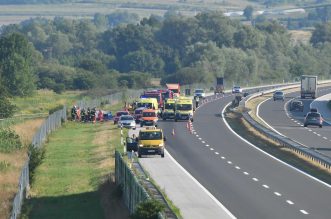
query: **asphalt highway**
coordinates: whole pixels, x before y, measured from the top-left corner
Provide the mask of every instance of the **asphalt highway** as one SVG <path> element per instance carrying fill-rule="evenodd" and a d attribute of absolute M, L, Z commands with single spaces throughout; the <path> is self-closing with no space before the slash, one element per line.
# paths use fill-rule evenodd
<path fill-rule="evenodd" d="M 183 167 L 237 218 L 250 218 L 254 219 L 261 218 L 330 218 L 331 188 L 294 169 L 264 153 L 242 140 L 231 131 L 224 122 L 221 115 L 222 109 L 233 100 L 234 96 L 227 93 L 226 97 L 208 103 L 199 108 L 194 115 L 193 134 L 190 133 L 186 127 L 187 122 L 160 121 L 159 125 L 164 131 L 167 137 L 167 150 L 177 161 Z M 175 135 L 171 134 L 174 129 Z"/>
<path fill-rule="evenodd" d="M 319 152 L 331 157 L 331 125 L 325 122 L 323 124 L 323 128 L 321 128 L 314 126 L 303 127 L 304 120 L 304 116 L 310 111 L 310 105 L 313 99 L 302 99 L 304 106 L 304 112 L 294 111 L 289 111 L 288 103 L 294 98 L 298 99 L 300 95 L 298 91 L 284 95 L 286 96 L 285 101 L 274 101 L 271 99 L 261 104 L 259 108 L 259 114 L 262 119 L 271 126 L 279 132 L 288 137 L 306 146 L 314 149 Z M 321 96 L 331 92 L 331 87 L 324 87 L 319 90 L 318 95 Z"/>

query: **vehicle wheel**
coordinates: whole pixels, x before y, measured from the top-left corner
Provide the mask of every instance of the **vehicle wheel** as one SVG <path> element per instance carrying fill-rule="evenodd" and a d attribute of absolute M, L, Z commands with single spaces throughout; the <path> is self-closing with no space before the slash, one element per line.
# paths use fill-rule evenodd
<path fill-rule="evenodd" d="M 166 119 L 165 117 L 161 119 L 163 119 L 164 122 Z"/>
<path fill-rule="evenodd" d="M 179 120 L 175 119 L 175 123 L 176 122 Z"/>
<path fill-rule="evenodd" d="M 306 123 L 305 125 L 304 123 L 304 127 L 307 127 Z"/>
<path fill-rule="evenodd" d="M 133 130 L 136 130 L 136 127 L 133 127 Z"/>
<path fill-rule="evenodd" d="M 275 101 L 275 97 L 273 100 Z"/>
<path fill-rule="evenodd" d="M 138 158 L 141 158 L 142 156 L 139 152 L 138 154 Z"/>
<path fill-rule="evenodd" d="M 322 128 L 322 125 L 320 125 L 319 128 Z"/>
<path fill-rule="evenodd" d="M 192 117 L 191 122 L 193 122 L 194 121 Z"/>
<path fill-rule="evenodd" d="M 165 153 L 161 154 L 161 157 L 164 158 L 164 154 Z"/>
<path fill-rule="evenodd" d="M 142 124 L 141 122 L 140 127 L 143 127 L 143 123 Z"/>

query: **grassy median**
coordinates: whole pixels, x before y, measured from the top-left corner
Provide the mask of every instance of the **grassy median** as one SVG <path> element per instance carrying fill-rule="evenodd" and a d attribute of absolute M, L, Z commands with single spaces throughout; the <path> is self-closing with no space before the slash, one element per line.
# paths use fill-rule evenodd
<path fill-rule="evenodd" d="M 120 141 L 119 131 L 111 122 L 107 122 L 99 124 L 67 122 L 64 126 L 50 135 L 49 142 L 45 145 L 46 151 L 45 157 L 42 164 L 36 169 L 35 178 L 31 186 L 30 197 L 25 203 L 22 214 L 22 218 L 94 218 L 128 218 L 129 213 L 119 200 L 118 192 L 112 178 L 114 171 L 114 153 L 115 145 L 119 145 Z"/>

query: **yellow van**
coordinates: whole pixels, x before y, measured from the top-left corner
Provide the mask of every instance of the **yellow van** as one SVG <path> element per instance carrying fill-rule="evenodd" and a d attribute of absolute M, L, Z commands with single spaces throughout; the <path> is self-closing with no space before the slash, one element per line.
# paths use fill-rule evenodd
<path fill-rule="evenodd" d="M 175 117 L 175 108 L 176 100 L 174 99 L 167 99 L 164 105 L 164 107 L 162 113 L 162 118 L 163 120 L 170 119 L 174 119 Z"/>
<path fill-rule="evenodd" d="M 176 101 L 175 108 L 175 122 L 177 122 L 179 120 L 191 120 L 193 123 L 193 100 L 189 98 L 180 98 Z"/>
<path fill-rule="evenodd" d="M 152 109 L 157 110 L 155 111 L 159 113 L 158 103 L 156 98 L 140 98 L 137 103 L 137 108 L 142 107 L 144 107 L 148 109 Z"/>
<path fill-rule="evenodd" d="M 139 132 L 138 141 L 138 157 L 142 157 L 140 156 L 145 155 L 154 154 L 161 155 L 162 159 L 164 156 L 164 151 L 166 138 L 164 137 L 162 129 L 160 129 L 153 127 L 149 127 L 145 129 L 141 129 Z"/>

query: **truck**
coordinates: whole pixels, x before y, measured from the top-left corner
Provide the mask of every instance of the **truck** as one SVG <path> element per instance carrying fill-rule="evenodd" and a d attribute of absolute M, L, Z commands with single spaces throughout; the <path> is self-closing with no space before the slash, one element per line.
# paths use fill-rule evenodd
<path fill-rule="evenodd" d="M 161 129 L 154 127 L 147 127 L 146 129 L 142 129 L 139 131 L 138 140 L 137 138 L 138 144 L 138 149 L 137 147 L 138 153 L 138 157 L 141 158 L 143 154 L 144 155 L 159 155 L 163 158 L 164 157 L 164 153 L 165 143 L 166 139 L 163 133 L 162 129 Z"/>
<path fill-rule="evenodd" d="M 163 102 L 164 102 L 161 91 L 155 90 L 151 90 L 153 91 L 144 91 L 144 93 L 139 97 L 144 98 L 154 98 L 156 99 L 158 103 L 158 107 L 161 108 L 163 107 Z"/>
<path fill-rule="evenodd" d="M 317 95 L 317 76 L 306 75 L 302 75 L 301 78 L 301 98 L 304 99 L 307 97 L 309 97 L 313 99 L 315 99 Z"/>
<path fill-rule="evenodd" d="M 168 89 L 172 91 L 174 96 L 174 97 L 178 98 L 180 95 L 180 84 L 178 83 L 176 84 L 166 84 L 167 88 Z"/>
<path fill-rule="evenodd" d="M 174 119 L 175 117 L 175 108 L 176 100 L 174 99 L 167 99 L 164 105 L 164 108 L 162 112 L 162 119 L 165 120 L 170 119 Z"/>
<path fill-rule="evenodd" d="M 216 77 L 216 84 L 214 92 L 215 95 L 219 93 L 224 93 L 224 78 L 222 77 Z"/>
<path fill-rule="evenodd" d="M 192 123 L 193 121 L 193 112 L 194 108 L 193 99 L 185 98 L 180 98 L 176 101 L 175 108 L 175 122 L 177 122 L 179 120 L 191 120 Z"/>

